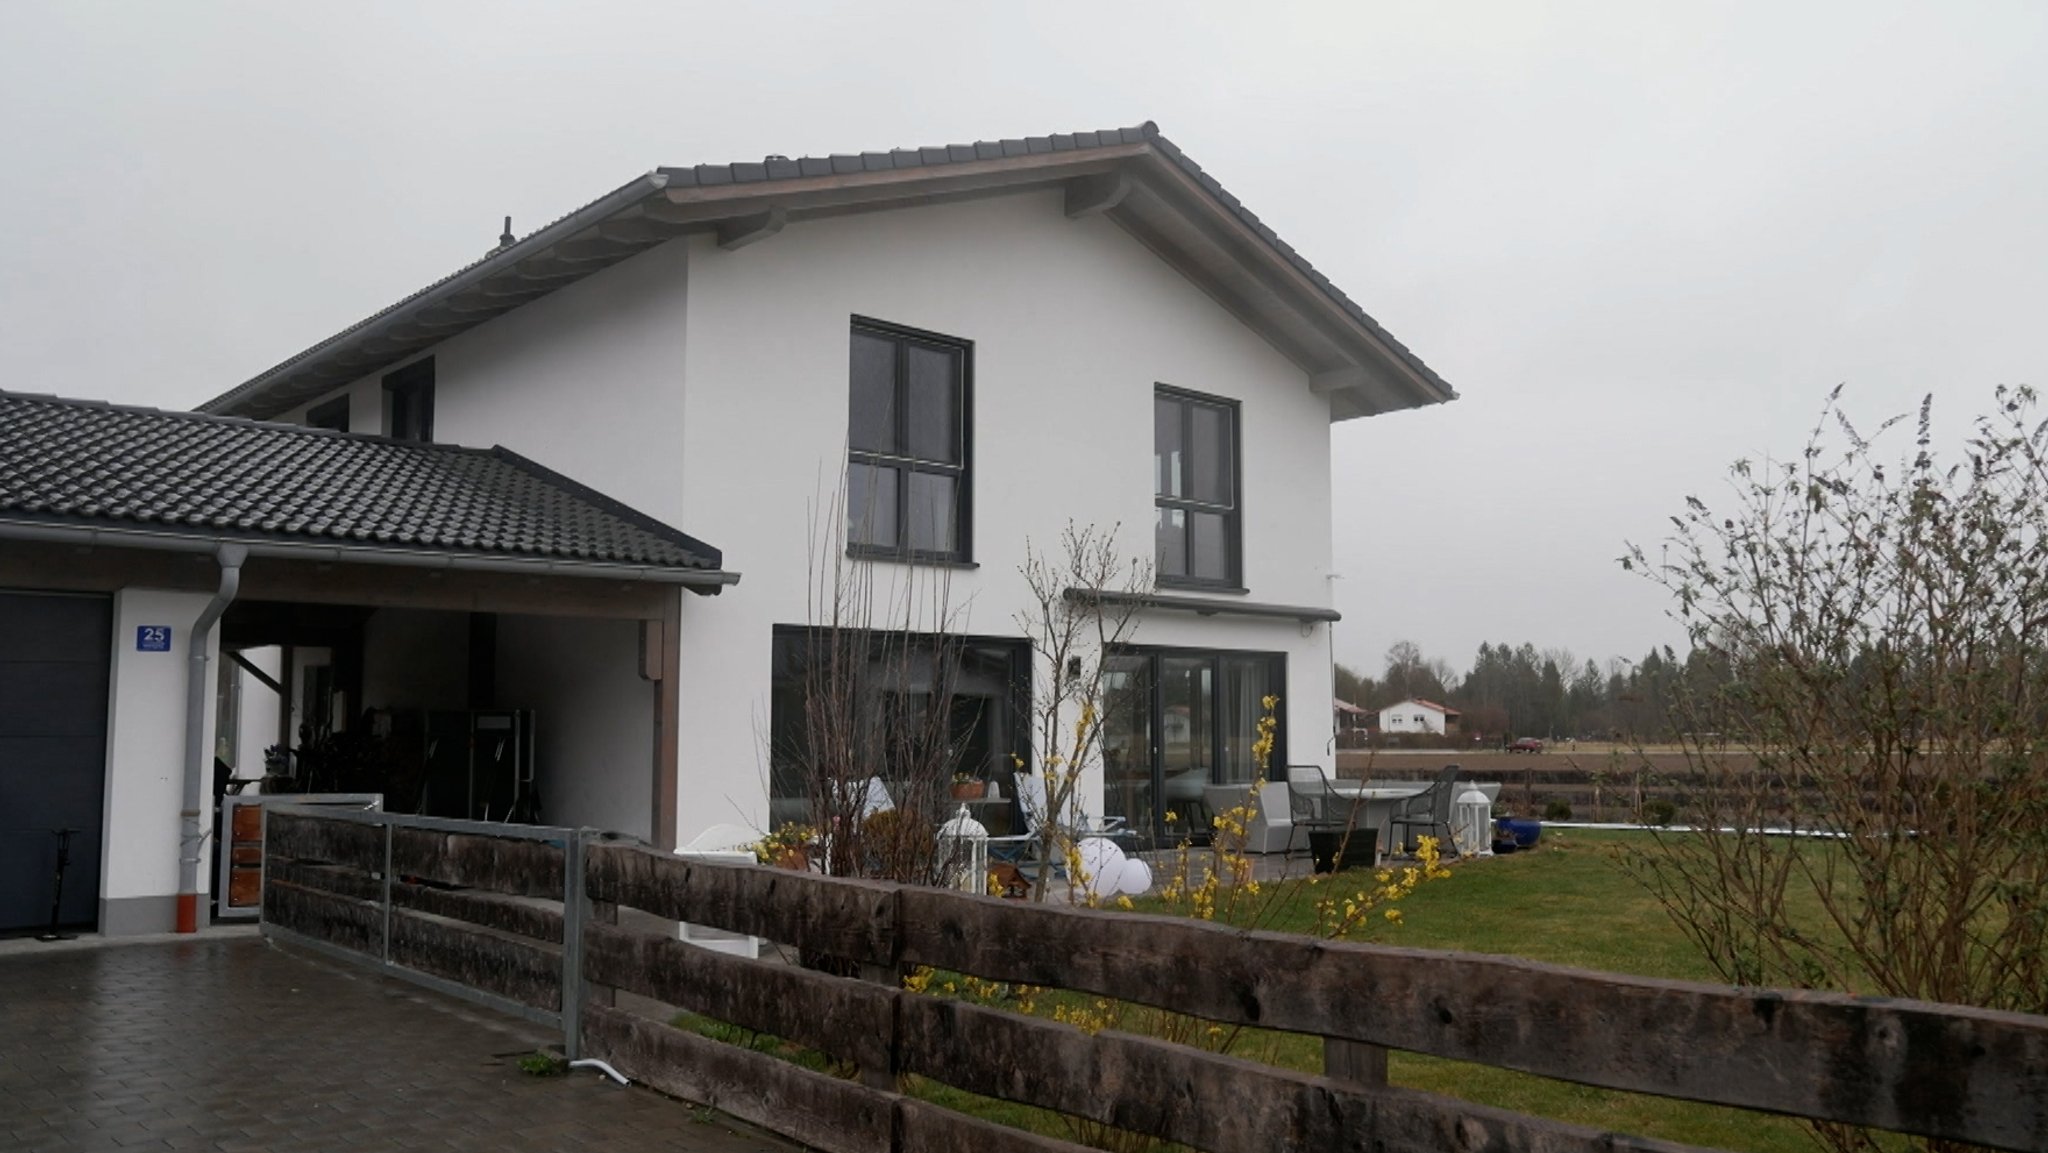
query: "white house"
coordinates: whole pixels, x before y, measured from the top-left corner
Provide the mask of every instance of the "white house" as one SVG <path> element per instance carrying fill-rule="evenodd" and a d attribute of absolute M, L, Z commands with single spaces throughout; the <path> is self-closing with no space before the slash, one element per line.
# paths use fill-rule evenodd
<path fill-rule="evenodd" d="M 1248 779 L 1261 697 L 1281 698 L 1277 763 L 1330 762 L 1331 424 L 1454 399 L 1454 391 L 1149 124 L 1133 129 L 880 153 L 654 170 L 222 394 L 201 413 L 349 431 L 334 444 L 510 446 L 522 475 L 550 477 L 527 498 L 554 502 L 640 548 L 593 560 L 572 532 L 534 554 L 511 511 L 497 536 L 444 532 L 432 503 L 411 500 L 405 532 L 474 567 L 403 567 L 336 546 L 325 566 L 257 554 L 210 645 L 246 658 L 222 684 L 262 674 L 289 702 L 278 729 L 312 716 L 409 733 L 410 718 L 493 708 L 530 713 L 534 763 L 521 817 L 615 829 L 671 846 L 716 822 L 762 827 L 792 814 L 797 788 L 781 751 L 801 703 L 798 675 L 820 574 L 843 562 L 872 580 L 880 605 L 909 588 L 944 591 L 944 673 L 970 705 L 959 717 L 962 767 L 1002 779 L 1027 747 L 1032 658 L 1019 626 L 1026 546 L 1053 550 L 1068 523 L 1117 529 L 1123 549 L 1158 568 L 1131 643 L 1110 664 L 1131 705 L 1109 719 L 1107 764 L 1084 784 L 1090 808 L 1156 827 L 1168 776 Z M 216 561 L 126 548 L 110 531 L 122 510 L 103 502 L 73 517 L 72 537 L 32 543 L 0 527 L 1 588 L 112 594 L 113 718 L 103 781 L 123 791 L 130 690 L 181 698 L 187 680 L 166 663 L 133 673 L 132 626 L 169 624 L 175 658 L 221 575 Z M 103 875 L 125 851 L 151 857 L 147 896 L 167 894 L 156 860 L 177 817 L 166 793 L 148 801 L 150 837 L 106 829 Z M 324 531 L 315 517 L 209 529 L 213 552 L 263 532 Z M 85 548 L 95 556 L 92 581 L 65 578 L 49 550 Z M 174 710 L 160 706 L 145 723 L 151 741 L 181 737 Z M 893 685 L 894 708 L 925 690 Z M 290 291 L 289 269 L 261 289 Z"/>
<path fill-rule="evenodd" d="M 1425 733 L 1444 736 L 1449 725 L 1455 725 L 1461 714 L 1441 704 L 1421 699 L 1410 699 L 1382 708 L 1379 712 L 1379 729 L 1384 734 L 1407 733 Z"/>

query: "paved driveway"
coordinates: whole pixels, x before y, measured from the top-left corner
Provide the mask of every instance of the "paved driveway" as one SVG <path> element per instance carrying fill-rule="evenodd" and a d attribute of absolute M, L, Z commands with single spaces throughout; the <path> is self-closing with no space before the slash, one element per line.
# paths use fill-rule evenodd
<path fill-rule="evenodd" d="M 516 1061 L 551 1039 L 533 1027 L 420 990 L 244 937 L 37 951 L 12 942 L 0 955 L 0 1149 L 63 1151 L 126 1149 L 273 1150 L 606 1150 L 610 1153 L 675 1150 L 709 1153 L 785 1153 L 793 1147 L 637 1087 L 623 1089 L 586 1070 L 561 1078 L 522 1074 Z"/>

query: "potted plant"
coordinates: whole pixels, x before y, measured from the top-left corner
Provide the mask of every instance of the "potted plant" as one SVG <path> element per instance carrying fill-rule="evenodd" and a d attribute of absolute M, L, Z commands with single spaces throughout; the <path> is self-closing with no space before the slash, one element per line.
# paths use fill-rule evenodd
<path fill-rule="evenodd" d="M 958 800 L 979 800 L 986 795 L 987 782 L 966 771 L 954 773 L 951 785 L 951 796 Z"/>
<path fill-rule="evenodd" d="M 754 845 L 753 850 L 759 863 L 794 871 L 808 871 L 810 866 L 810 848 L 817 838 L 816 830 L 806 825 L 786 824 L 772 832 Z"/>

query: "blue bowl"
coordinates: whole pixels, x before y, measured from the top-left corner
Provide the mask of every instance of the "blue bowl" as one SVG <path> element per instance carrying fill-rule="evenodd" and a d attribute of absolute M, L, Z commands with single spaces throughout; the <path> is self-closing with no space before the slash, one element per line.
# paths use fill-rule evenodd
<path fill-rule="evenodd" d="M 1525 849 L 1532 848 L 1537 844 L 1540 837 L 1542 825 L 1537 819 L 1500 818 L 1496 820 L 1497 839 L 1504 841 L 1511 840 L 1518 848 Z"/>

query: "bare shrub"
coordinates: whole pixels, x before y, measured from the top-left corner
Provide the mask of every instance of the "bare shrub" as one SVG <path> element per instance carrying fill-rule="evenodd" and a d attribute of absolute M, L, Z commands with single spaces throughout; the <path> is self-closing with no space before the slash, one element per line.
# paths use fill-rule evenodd
<path fill-rule="evenodd" d="M 1928 403 L 1921 406 L 1912 454 L 1889 460 L 1877 449 L 1898 418 L 1866 439 L 1839 410 L 1837 388 L 1797 462 L 1733 466 L 1731 507 L 1719 513 L 1692 497 L 1659 561 L 1632 547 L 1624 563 L 1669 590 L 1696 651 L 1673 707 L 1694 782 L 1682 817 L 1704 831 L 1659 835 L 1659 851 L 1634 855 L 1631 865 L 1721 976 L 1737 984 L 1832 988 L 2039 1014 L 2048 1013 L 2048 680 L 2048 425 L 2034 426 L 2031 391 L 1999 389 L 1995 412 L 1978 419 L 1958 465 L 1938 464 Z M 1876 1149 L 1869 1135 L 1828 1125 L 1817 1134 L 1837 1149 Z"/>

